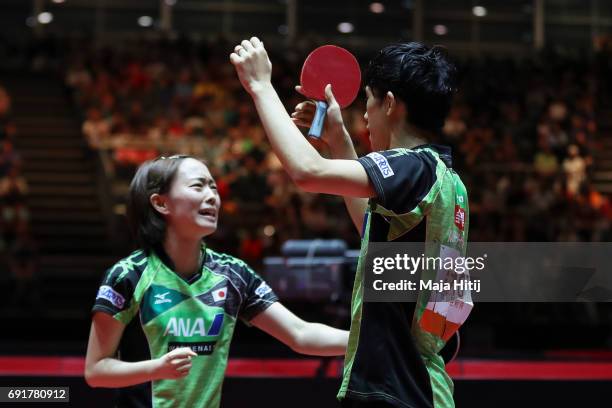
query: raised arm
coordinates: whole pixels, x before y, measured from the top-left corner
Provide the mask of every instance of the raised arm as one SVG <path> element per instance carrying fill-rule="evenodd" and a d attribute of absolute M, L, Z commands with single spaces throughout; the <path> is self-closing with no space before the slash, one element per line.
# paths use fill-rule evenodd
<path fill-rule="evenodd" d="M 334 96 L 330 85 L 328 85 L 325 90 L 328 107 L 321 139 L 329 146 L 331 155 L 333 159 L 355 160 L 358 158 L 356 153 L 349 132 L 344 125 L 340 107 Z M 343 196 L 344 201 L 353 223 L 359 233 L 361 233 L 364 216 L 368 203 L 368 199 L 355 197 Z M 304 101 L 296 106 L 294 111 L 291 115 L 293 122 L 298 126 L 310 128 L 315 114 L 315 104 L 311 101 Z M 297 86 L 296 90 L 301 93 L 301 87 Z"/>
<path fill-rule="evenodd" d="M 91 387 L 106 387 L 110 388 L 130 386 L 158 379 L 175 379 L 184 377 L 188 374 L 191 367 L 191 358 L 197 355 L 188 348 L 178 348 L 157 359 L 134 362 L 124 362 L 116 358 L 116 352 L 124 330 L 125 325 L 104 312 L 96 312 L 93 317 L 86 356 L 85 369 L 85 380 Z"/>
<path fill-rule="evenodd" d="M 326 356 L 344 355 L 345 353 L 348 341 L 348 331 L 336 329 L 329 326 L 318 323 L 312 323 L 304 321 L 283 306 L 279 301 L 275 303 L 252 319 L 250 323 L 269 334 L 299 353 L 311 355 Z"/>
<path fill-rule="evenodd" d="M 299 187 L 307 191 L 355 197 L 373 197 L 375 192 L 363 167 L 354 160 L 332 160 L 323 158 L 304 138 L 289 116 L 271 83 L 271 64 L 263 43 L 254 37 L 249 40 L 244 40 L 229 57 L 235 67 L 242 85 L 252 97 L 273 149 L 289 174 Z"/>

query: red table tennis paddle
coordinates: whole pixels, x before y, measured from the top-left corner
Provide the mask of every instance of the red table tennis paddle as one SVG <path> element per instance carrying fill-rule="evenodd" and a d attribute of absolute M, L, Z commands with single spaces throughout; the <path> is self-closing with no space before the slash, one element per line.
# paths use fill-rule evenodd
<path fill-rule="evenodd" d="M 301 86 L 301 94 L 316 101 L 316 112 L 308 136 L 320 137 L 327 108 L 325 93 L 326 84 L 331 84 L 334 95 L 341 108 L 349 106 L 355 99 L 361 85 L 361 73 L 359 65 L 355 57 L 346 49 L 332 45 L 326 45 L 317 48 L 310 53 L 303 64 L 300 78 Z"/>

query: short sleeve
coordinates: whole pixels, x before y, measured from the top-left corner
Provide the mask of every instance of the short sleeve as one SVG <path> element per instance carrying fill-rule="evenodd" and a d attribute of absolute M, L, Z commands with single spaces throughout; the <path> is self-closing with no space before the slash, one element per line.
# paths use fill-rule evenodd
<path fill-rule="evenodd" d="M 109 314 L 118 320 L 125 324 L 129 323 L 137 311 L 132 302 L 133 296 L 137 280 L 135 271 L 128 269 L 125 265 L 117 264 L 107 270 L 99 288 L 96 296 L 92 312 L 103 312 Z"/>
<path fill-rule="evenodd" d="M 395 149 L 379 152 L 373 152 L 357 160 L 363 166 L 377 194 L 375 202 L 387 209 L 399 214 L 410 212 L 422 201 L 434 185 L 436 181 L 436 159 L 427 151 L 414 151 L 407 149 Z"/>
<path fill-rule="evenodd" d="M 247 265 L 243 264 L 240 269 L 241 274 L 246 283 L 245 288 L 245 292 L 243 295 L 243 301 L 239 313 L 239 317 L 246 323 L 247 323 L 274 303 L 278 301 L 278 298 L 270 286 L 257 274 Z"/>

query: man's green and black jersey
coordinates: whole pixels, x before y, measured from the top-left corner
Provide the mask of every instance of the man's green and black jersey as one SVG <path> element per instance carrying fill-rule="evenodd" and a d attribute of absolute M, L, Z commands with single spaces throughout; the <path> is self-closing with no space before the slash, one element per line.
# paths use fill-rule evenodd
<path fill-rule="evenodd" d="M 203 259 L 200 272 L 186 281 L 174 272 L 172 261 L 160 251 L 147 254 L 140 250 L 121 260 L 107 271 L 97 294 L 93 311 L 107 313 L 126 325 L 119 349 L 119 359 L 131 362 L 158 358 L 177 347 L 189 347 L 199 355 L 192 359 L 192 368 L 185 378 L 173 380 L 162 380 L 120 389 L 118 407 L 193 407 L 210 408 L 219 406 L 230 343 L 237 319 L 248 322 L 278 300 L 271 288 L 241 260 L 203 247 Z"/>
<path fill-rule="evenodd" d="M 351 328 L 345 363 L 343 381 L 337 398 L 371 401 L 385 401 L 397 407 L 412 408 L 444 408 L 453 406 L 453 384 L 445 369 L 444 362 L 439 353 L 445 343 L 442 339 L 423 330 L 419 323 L 429 299 L 429 291 L 420 291 L 417 303 L 379 303 L 363 301 L 364 268 L 369 242 L 407 241 L 427 243 L 426 256 L 439 256 L 441 242 L 464 256 L 467 239 L 469 209 L 466 190 L 459 177 L 452 168 L 450 147 L 435 145 L 423 145 L 412 149 L 399 148 L 381 152 L 375 152 L 358 159 L 365 169 L 376 192 L 376 197 L 371 199 L 364 219 L 361 249 L 353 291 Z"/>

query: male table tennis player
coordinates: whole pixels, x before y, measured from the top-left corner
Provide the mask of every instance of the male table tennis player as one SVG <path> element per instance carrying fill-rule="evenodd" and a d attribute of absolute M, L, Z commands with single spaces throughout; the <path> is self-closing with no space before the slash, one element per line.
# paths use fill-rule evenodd
<path fill-rule="evenodd" d="M 420 324 L 429 294 L 420 294 L 417 303 L 385 303 L 363 302 L 363 282 L 365 258 L 369 242 L 402 241 L 455 242 L 464 254 L 468 225 L 467 193 L 463 184 L 452 167 L 449 147 L 427 143 L 441 130 L 455 91 L 454 79 L 455 69 L 440 49 L 413 42 L 391 45 L 382 49 L 370 63 L 365 75 L 367 102 L 365 115 L 374 152 L 358 159 L 349 135 L 343 125 L 339 107 L 328 85 L 325 96 L 329 105 L 323 139 L 329 144 L 334 159 L 323 158 L 302 135 L 295 124 L 309 127 L 313 111 L 308 103 L 299 104 L 291 120 L 271 83 L 271 63 L 261 41 L 254 37 L 237 45 L 230 57 L 244 88 L 252 97 L 273 148 L 295 183 L 306 191 L 342 195 L 352 219 L 362 236 L 362 248 L 352 296 L 352 321 L 342 383 L 338 397 L 346 407 L 453 407 L 453 384 L 446 372 L 439 352 L 445 340 L 426 331 Z"/>

